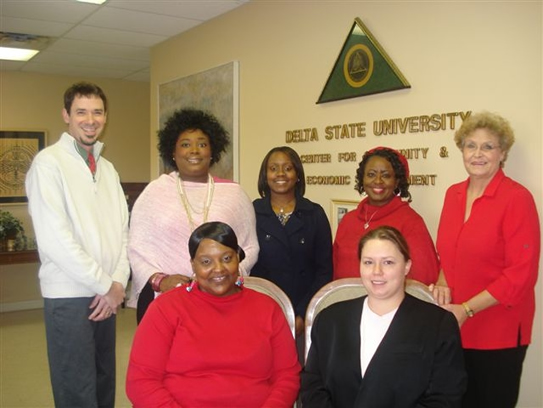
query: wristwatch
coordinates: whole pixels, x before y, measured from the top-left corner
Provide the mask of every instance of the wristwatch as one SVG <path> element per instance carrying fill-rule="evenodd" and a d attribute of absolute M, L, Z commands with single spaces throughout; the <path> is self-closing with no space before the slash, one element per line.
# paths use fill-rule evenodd
<path fill-rule="evenodd" d="M 466 314 L 469 318 L 473 317 L 475 313 L 469 306 L 465 301 L 462 305 L 466 313 Z"/>

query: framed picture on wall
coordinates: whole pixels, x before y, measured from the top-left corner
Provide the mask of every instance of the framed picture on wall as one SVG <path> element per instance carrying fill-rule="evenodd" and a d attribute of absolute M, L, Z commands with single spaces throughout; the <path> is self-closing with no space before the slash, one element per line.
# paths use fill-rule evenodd
<path fill-rule="evenodd" d="M 346 213 L 355 209 L 358 205 L 360 201 L 351 200 L 347 200 L 331 199 L 331 226 L 332 234 L 334 238 L 339 224 L 343 217 Z"/>
<path fill-rule="evenodd" d="M 2 130 L 0 133 L 0 204 L 8 204 L 27 203 L 27 199 L 25 189 L 25 178 L 35 155 L 46 146 L 46 131 L 14 131 Z"/>

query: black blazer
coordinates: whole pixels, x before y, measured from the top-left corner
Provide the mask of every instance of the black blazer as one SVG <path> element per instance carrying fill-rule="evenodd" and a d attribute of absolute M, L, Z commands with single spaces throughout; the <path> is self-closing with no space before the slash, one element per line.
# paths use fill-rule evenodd
<path fill-rule="evenodd" d="M 462 396 L 466 388 L 467 376 L 465 372 L 458 324 L 452 313 L 406 294 L 389 327 L 367 368 L 365 376 L 361 377 L 360 356 L 360 324 L 364 297 L 334 304 L 318 314 L 312 329 L 312 341 L 306 365 L 302 374 L 301 398 L 304 408 L 328 407 L 341 408 L 397 408 L 420 407 L 460 407 Z"/>
<path fill-rule="evenodd" d="M 272 209 L 269 197 L 257 199 L 253 202 L 256 216 L 257 232 L 260 250 L 258 260 L 251 271 L 251 276 L 257 276 L 272 281 L 284 291 L 292 302 L 297 316 L 304 317 L 308 303 L 316 292 L 332 279 L 332 244 L 331 231 L 328 219 L 322 207 L 303 197 L 298 196 L 295 209 L 285 226 L 282 226 Z"/>

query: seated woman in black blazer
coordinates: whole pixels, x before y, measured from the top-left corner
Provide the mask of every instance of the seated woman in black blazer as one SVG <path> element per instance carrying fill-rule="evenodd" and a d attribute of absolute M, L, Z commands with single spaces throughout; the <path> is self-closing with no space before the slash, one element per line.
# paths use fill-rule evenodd
<path fill-rule="evenodd" d="M 328 407 L 340 408 L 347 407 L 389 408 L 398 407 L 461 407 L 461 399 L 466 387 L 466 378 L 458 326 L 453 314 L 439 307 L 415 298 L 405 293 L 405 280 L 411 266 L 409 251 L 405 240 L 399 231 L 392 227 L 384 226 L 371 231 L 362 238 L 358 247 L 361 278 L 369 295 L 335 304 L 320 312 L 312 328 L 312 341 L 302 379 L 301 395 L 303 408 Z"/>

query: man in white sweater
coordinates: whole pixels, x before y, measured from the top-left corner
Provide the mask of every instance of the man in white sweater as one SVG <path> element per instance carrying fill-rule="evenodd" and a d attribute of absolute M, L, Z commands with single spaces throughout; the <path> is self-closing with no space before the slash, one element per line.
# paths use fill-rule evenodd
<path fill-rule="evenodd" d="M 82 82 L 73 85 L 64 94 L 63 118 L 68 127 L 57 142 L 37 154 L 26 177 L 26 189 L 41 262 L 39 276 L 44 305 L 45 324 L 51 379 L 56 408 L 114 407 L 115 391 L 115 315 L 125 296 L 125 289 L 130 271 L 127 255 L 128 213 L 127 205 L 118 174 L 111 163 L 100 155 L 103 145 L 98 139 L 104 128 L 107 118 L 107 100 L 102 89 L 94 84 Z"/>

